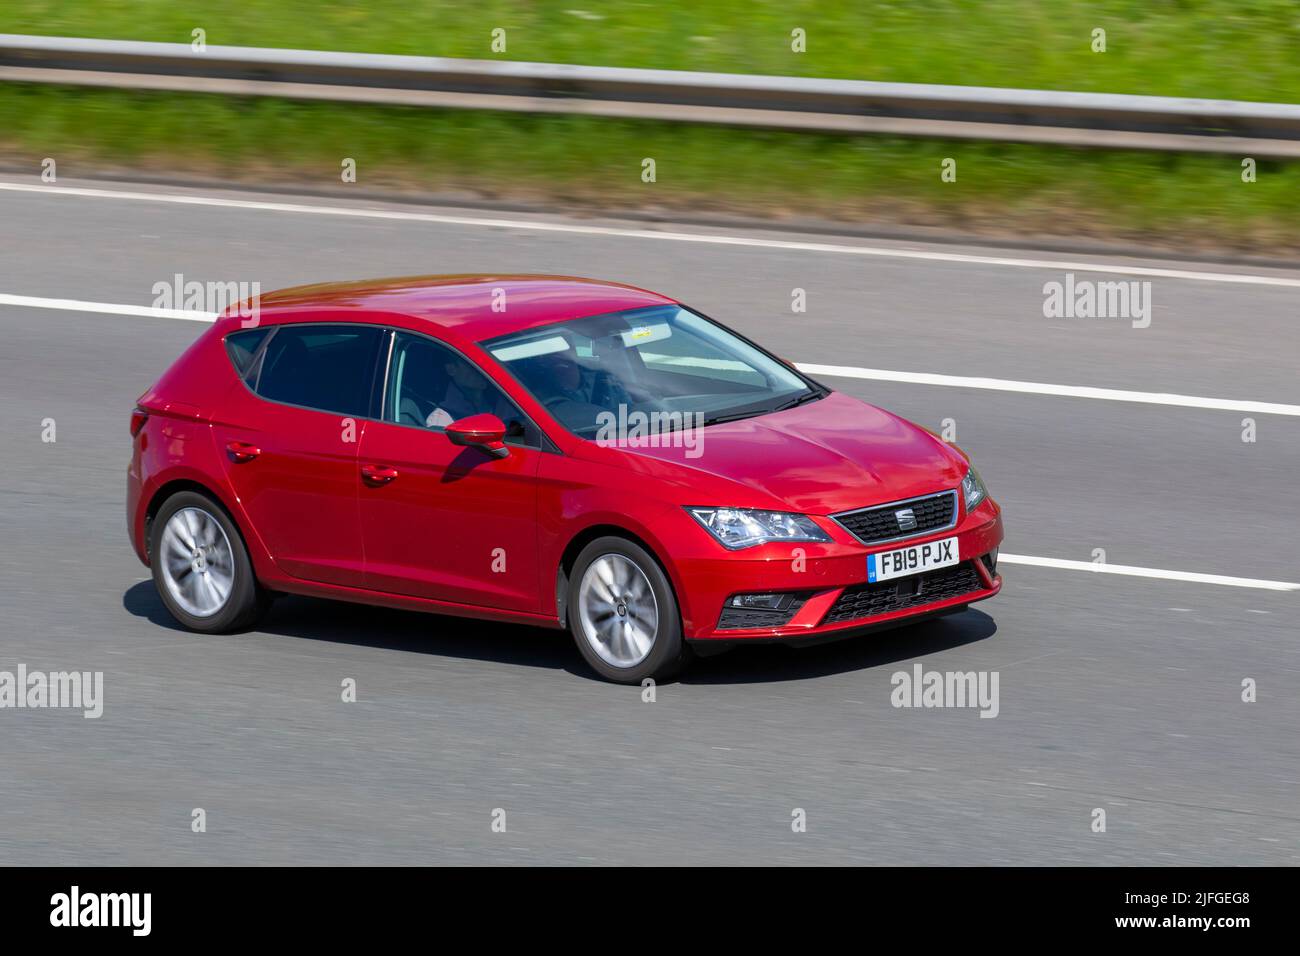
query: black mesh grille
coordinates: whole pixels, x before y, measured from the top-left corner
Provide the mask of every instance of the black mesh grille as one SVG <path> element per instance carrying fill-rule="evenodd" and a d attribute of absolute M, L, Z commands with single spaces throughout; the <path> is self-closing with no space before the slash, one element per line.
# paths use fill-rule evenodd
<path fill-rule="evenodd" d="M 788 623 L 805 602 L 807 595 L 795 595 L 787 608 L 773 610 L 724 606 L 717 625 L 719 630 L 730 629 L 780 627 Z"/>
<path fill-rule="evenodd" d="M 927 605 L 981 590 L 984 586 L 971 560 L 958 565 L 900 579 L 846 588 L 823 619 L 822 624 L 839 623 Z"/>
<path fill-rule="evenodd" d="M 919 535 L 951 525 L 955 521 L 956 492 L 943 492 L 938 494 L 908 501 L 835 516 L 836 520 L 863 543 L 867 543 Z M 915 521 L 915 527 L 906 528 L 901 525 L 897 513 L 910 508 Z"/>

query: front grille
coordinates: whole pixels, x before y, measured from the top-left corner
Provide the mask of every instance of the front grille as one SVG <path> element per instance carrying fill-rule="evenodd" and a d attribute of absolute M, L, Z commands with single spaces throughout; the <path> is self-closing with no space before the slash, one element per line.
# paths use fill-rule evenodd
<path fill-rule="evenodd" d="M 984 586 L 978 572 L 970 560 L 958 565 L 900 579 L 846 588 L 822 620 L 822 624 L 839 623 L 927 605 L 981 590 Z"/>
<path fill-rule="evenodd" d="M 831 516 L 865 545 L 916 536 L 944 529 L 956 524 L 957 494 L 954 490 Z M 909 509 L 912 513 L 916 527 L 905 527 L 898 517 L 898 513 Z"/>
<path fill-rule="evenodd" d="M 724 606 L 719 619 L 718 630 L 731 629 L 779 627 L 788 623 L 805 602 L 806 594 L 793 595 L 790 605 L 785 608 L 775 609 L 743 608 Z"/>

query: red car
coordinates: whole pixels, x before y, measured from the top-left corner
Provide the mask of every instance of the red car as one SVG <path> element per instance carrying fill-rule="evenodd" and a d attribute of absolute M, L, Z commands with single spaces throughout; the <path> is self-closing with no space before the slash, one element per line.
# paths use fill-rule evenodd
<path fill-rule="evenodd" d="M 230 309 L 141 397 L 133 416 L 127 504 L 131 539 L 171 614 L 190 630 L 219 633 L 250 626 L 277 591 L 570 630 L 589 665 L 607 679 L 632 683 L 669 674 L 695 652 L 758 641 L 811 641 L 962 609 L 999 592 L 1000 510 L 961 451 L 901 418 L 821 385 L 732 331 L 662 295 L 615 283 L 545 276 L 444 276 L 311 286 L 264 295 L 255 320 Z"/>

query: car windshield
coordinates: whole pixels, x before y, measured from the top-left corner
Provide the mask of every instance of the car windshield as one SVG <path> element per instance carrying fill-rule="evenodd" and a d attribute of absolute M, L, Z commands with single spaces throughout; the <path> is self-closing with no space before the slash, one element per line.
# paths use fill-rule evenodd
<path fill-rule="evenodd" d="M 794 371 L 713 322 L 676 304 L 611 313 L 551 324 L 487 341 L 483 346 L 571 432 L 586 439 L 596 435 L 610 415 L 621 417 L 636 412 L 706 425 L 759 415 L 823 396 L 823 389 L 811 386 Z"/>

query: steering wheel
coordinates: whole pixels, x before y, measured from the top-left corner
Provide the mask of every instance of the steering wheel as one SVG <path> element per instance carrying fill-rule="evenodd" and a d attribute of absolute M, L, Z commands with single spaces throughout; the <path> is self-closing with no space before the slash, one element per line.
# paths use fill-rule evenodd
<path fill-rule="evenodd" d="M 627 388 L 609 371 L 601 370 L 596 372 L 592 393 L 592 403 L 601 407 L 608 408 L 621 404 L 632 406 L 636 403 Z"/>

